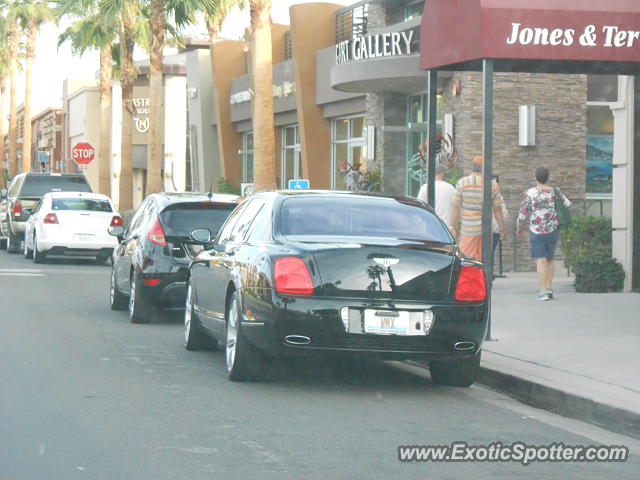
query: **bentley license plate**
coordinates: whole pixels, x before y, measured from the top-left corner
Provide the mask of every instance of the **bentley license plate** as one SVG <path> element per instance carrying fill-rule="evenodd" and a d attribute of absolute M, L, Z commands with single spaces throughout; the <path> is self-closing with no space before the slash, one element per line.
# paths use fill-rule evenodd
<path fill-rule="evenodd" d="M 408 335 L 410 328 L 410 315 L 408 311 L 399 311 L 377 310 L 366 309 L 364 313 L 365 333 L 388 335 Z"/>

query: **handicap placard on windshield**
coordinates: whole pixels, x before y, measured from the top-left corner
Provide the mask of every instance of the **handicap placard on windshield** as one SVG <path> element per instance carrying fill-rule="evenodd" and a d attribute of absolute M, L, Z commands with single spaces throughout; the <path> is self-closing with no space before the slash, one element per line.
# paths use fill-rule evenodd
<path fill-rule="evenodd" d="M 288 189 L 293 190 L 308 190 L 310 187 L 310 181 L 307 179 L 292 179 L 288 181 Z"/>

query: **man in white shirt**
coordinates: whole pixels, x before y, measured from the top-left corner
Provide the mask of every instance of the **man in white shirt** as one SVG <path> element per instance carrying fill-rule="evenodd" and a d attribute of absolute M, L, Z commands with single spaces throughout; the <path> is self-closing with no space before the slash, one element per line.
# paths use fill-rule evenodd
<path fill-rule="evenodd" d="M 435 185 L 435 212 L 444 222 L 449 227 L 450 223 L 453 197 L 455 193 L 455 187 L 444 180 L 444 175 L 448 167 L 438 162 L 436 166 Z M 421 188 L 418 194 L 418 198 L 427 204 L 427 184 L 424 184 Z"/>

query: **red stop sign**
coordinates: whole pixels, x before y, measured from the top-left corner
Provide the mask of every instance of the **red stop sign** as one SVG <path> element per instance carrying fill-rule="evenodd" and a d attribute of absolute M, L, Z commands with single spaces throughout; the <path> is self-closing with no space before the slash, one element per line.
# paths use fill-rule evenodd
<path fill-rule="evenodd" d="M 87 165 L 93 161 L 95 156 L 95 151 L 93 147 L 89 143 L 85 142 L 80 142 L 73 147 L 71 152 L 72 158 L 77 164 L 82 165 Z"/>

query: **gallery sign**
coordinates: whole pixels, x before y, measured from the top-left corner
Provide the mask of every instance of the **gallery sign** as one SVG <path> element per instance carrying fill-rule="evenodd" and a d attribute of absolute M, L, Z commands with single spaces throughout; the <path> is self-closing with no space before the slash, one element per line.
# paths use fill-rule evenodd
<path fill-rule="evenodd" d="M 374 58 L 383 57 L 412 55 L 412 45 L 414 34 L 414 30 L 399 32 L 390 32 L 368 35 L 347 40 L 338 43 L 335 47 L 336 63 L 338 66 L 349 62 Z"/>

